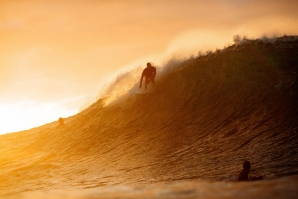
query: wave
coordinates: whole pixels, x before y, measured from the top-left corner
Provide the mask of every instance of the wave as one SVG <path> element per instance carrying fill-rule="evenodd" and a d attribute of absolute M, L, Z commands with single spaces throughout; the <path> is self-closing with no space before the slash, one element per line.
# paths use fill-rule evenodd
<path fill-rule="evenodd" d="M 0 178 L 3 183 L 0 189 L 10 193 L 19 193 L 27 190 L 78 189 L 101 186 L 147 184 L 166 182 L 196 180 L 221 181 L 234 181 L 245 159 L 252 162 L 252 174 L 262 174 L 267 179 L 298 174 L 298 138 L 297 134 L 298 108 L 298 55 L 298 38 L 285 36 L 270 42 L 259 40 L 247 40 L 223 49 L 183 61 L 170 60 L 165 66 L 157 68 L 156 84 L 150 85 L 147 94 L 136 94 L 141 68 L 121 75 L 103 91 L 101 99 L 77 115 L 65 119 L 65 126 L 58 128 L 56 122 L 25 131 L 1 136 L 1 159 L 0 163 L 1 173 L 7 173 Z"/>

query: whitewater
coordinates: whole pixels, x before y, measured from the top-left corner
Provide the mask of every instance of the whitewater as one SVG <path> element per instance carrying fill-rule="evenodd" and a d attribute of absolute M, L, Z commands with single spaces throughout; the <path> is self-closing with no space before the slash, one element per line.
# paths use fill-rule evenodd
<path fill-rule="evenodd" d="M 64 126 L 58 127 L 57 121 L 24 131 L 0 135 L 0 198 L 72 198 L 76 199 L 89 198 L 298 198 L 298 192 L 298 79 L 298 36 L 284 36 L 270 41 L 246 39 L 229 47 L 182 61 L 171 60 L 162 67 L 157 68 L 156 84 L 150 86 L 145 94 L 138 94 L 138 82 L 141 73 L 139 69 L 121 75 L 112 83 L 103 90 L 102 97 L 92 105 L 76 115 L 66 118 Z M 263 175 L 264 180 L 252 182 L 235 182 L 245 160 L 249 160 L 252 165 L 251 176 Z M 131 87 L 124 86 L 128 82 L 133 82 Z"/>

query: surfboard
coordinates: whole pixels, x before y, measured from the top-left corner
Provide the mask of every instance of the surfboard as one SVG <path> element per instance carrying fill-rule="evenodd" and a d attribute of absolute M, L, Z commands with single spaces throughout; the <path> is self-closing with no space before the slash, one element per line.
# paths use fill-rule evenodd
<path fill-rule="evenodd" d="M 148 92 L 134 92 L 134 94 L 143 95 L 148 94 Z"/>

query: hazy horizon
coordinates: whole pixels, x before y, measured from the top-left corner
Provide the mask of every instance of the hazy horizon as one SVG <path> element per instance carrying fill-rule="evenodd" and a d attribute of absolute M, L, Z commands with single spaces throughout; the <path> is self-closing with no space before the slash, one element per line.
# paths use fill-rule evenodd
<path fill-rule="evenodd" d="M 200 51 L 219 49 L 233 43 L 233 36 L 237 34 L 251 38 L 267 37 L 298 34 L 298 5 L 296 1 L 271 1 L 267 0 L 260 2 L 255 0 L 247 1 L 243 0 L 239 1 L 234 0 L 202 1 L 193 0 L 185 1 L 180 0 L 166 1 L 129 0 L 125 1 L 115 0 L 107 1 L 103 0 L 71 1 L 39 1 L 35 0 L 21 1 L 16 0 L 0 2 L 0 40 L 2 48 L 0 50 L 0 64 L 1 68 L 0 79 L 0 117 L 1 123 L 0 134 L 29 129 L 56 120 L 60 117 L 66 117 L 77 113 L 83 105 L 98 95 L 101 84 L 110 76 L 125 67 L 145 67 L 147 60 L 160 65 L 166 60 L 174 56 L 179 57 L 189 56 Z"/>

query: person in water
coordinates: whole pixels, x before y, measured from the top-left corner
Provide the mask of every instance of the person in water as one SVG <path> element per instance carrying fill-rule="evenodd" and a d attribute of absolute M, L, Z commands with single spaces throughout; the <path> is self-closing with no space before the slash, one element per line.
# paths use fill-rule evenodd
<path fill-rule="evenodd" d="M 249 178 L 249 174 L 251 167 L 251 165 L 249 161 L 245 161 L 243 164 L 243 169 L 238 176 L 238 181 L 249 181 L 262 180 L 263 178 L 263 176 L 253 177 Z"/>
<path fill-rule="evenodd" d="M 151 65 L 152 64 L 148 62 L 147 65 L 147 67 L 143 70 L 142 75 L 140 81 L 139 89 L 140 88 L 142 88 L 142 85 L 143 77 L 145 77 L 145 89 L 147 89 L 147 85 L 151 82 L 154 83 L 154 81 L 156 74 L 156 68 Z"/>
<path fill-rule="evenodd" d="M 58 128 L 64 125 L 64 120 L 61 116 L 58 120 L 59 125 L 56 127 Z"/>

